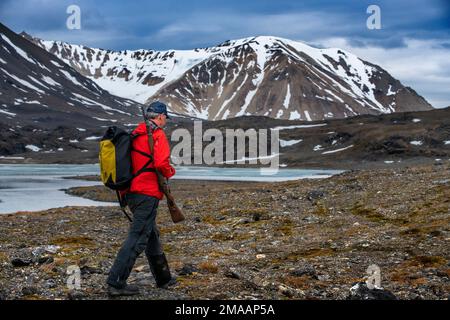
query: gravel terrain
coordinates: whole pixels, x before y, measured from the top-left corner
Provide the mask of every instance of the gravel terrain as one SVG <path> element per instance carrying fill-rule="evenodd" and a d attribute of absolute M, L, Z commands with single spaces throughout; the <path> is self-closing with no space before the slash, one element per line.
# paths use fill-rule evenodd
<path fill-rule="evenodd" d="M 450 162 L 441 162 L 431 165 L 405 168 L 349 171 L 324 180 L 303 180 L 278 183 L 247 183 L 175 180 L 172 184 L 173 191 L 187 218 L 182 224 L 171 223 L 164 201 L 160 203 L 158 218 L 162 240 L 171 268 L 178 279 L 178 284 L 168 290 L 157 289 L 144 257 L 139 258 L 131 275 L 130 282 L 140 284 L 142 293 L 132 299 L 366 299 L 374 298 L 421 299 L 448 299 L 450 294 Z M 25 212 L 0 216 L 0 299 L 106 299 L 105 280 L 116 253 L 126 235 L 128 222 L 117 207 L 68 207 L 40 212 Z M 67 192 L 99 200 L 114 200 L 114 194 L 101 186 L 71 189 Z M 381 285 L 384 290 L 369 290 L 357 284 L 366 281 L 368 265 L 376 264 L 381 269 Z M 81 290 L 67 289 L 67 267 L 77 265 L 81 270 Z"/>

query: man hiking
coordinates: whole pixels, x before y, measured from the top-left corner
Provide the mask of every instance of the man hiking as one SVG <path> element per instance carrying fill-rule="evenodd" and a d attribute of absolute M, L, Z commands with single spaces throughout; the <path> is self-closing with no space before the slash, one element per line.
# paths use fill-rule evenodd
<path fill-rule="evenodd" d="M 163 129 L 168 118 L 166 104 L 156 101 L 144 109 L 144 115 L 149 121 L 153 134 L 153 161 L 148 165 L 147 170 L 134 178 L 129 189 L 124 197 L 134 217 L 126 239 L 118 253 L 107 280 L 109 295 L 114 296 L 139 294 L 139 288 L 134 285 L 130 285 L 126 283 L 137 258 L 144 250 L 152 273 L 158 287 L 165 288 L 177 282 L 172 278 L 166 258 L 162 248 L 156 223 L 157 208 L 160 200 L 164 197 L 160 190 L 155 169 L 159 171 L 165 178 L 171 178 L 176 172 L 169 162 L 170 156 L 169 144 Z M 144 155 L 150 153 L 150 149 L 147 131 L 146 123 L 142 121 L 132 133 L 138 136 L 133 140 L 131 156 L 133 175 L 147 163 L 148 157 Z"/>

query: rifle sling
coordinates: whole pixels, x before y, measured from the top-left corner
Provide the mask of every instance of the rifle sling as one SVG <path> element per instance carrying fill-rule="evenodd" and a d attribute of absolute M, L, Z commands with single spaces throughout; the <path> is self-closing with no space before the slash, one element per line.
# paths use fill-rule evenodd
<path fill-rule="evenodd" d="M 126 206 L 122 199 L 122 198 L 118 190 L 116 190 L 116 194 L 119 202 L 120 207 L 122 211 L 129 221 L 132 222 L 132 220 L 130 216 L 128 214 L 125 209 Z"/>

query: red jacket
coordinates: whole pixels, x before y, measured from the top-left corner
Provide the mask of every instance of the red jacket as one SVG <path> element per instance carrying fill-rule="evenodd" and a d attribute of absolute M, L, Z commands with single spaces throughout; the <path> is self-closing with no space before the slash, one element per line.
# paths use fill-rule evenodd
<path fill-rule="evenodd" d="M 169 178 L 175 175 L 175 170 L 171 165 L 169 161 L 170 157 L 170 149 L 168 141 L 164 132 L 161 128 L 156 128 L 153 132 L 154 150 L 153 154 L 154 160 L 147 168 L 156 168 L 164 177 Z M 152 172 L 143 172 L 135 178 L 132 181 L 129 192 L 143 194 L 155 197 L 161 200 L 163 198 L 163 194 L 159 189 L 156 173 Z M 148 142 L 148 138 L 146 126 L 144 122 L 141 122 L 133 132 L 133 134 L 139 134 L 133 141 L 133 149 L 139 150 L 146 153 L 150 153 Z M 131 155 L 132 159 L 133 174 L 143 167 L 149 158 L 137 152 L 132 151 Z"/>

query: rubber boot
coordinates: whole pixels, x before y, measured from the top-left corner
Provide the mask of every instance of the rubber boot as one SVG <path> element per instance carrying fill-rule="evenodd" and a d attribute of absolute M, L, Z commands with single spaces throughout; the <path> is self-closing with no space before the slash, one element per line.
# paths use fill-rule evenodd
<path fill-rule="evenodd" d="M 164 253 L 160 255 L 147 256 L 150 267 L 152 273 L 157 285 L 157 287 L 166 289 L 170 286 L 176 284 L 176 279 L 172 277 L 170 271 L 168 263 Z"/>

